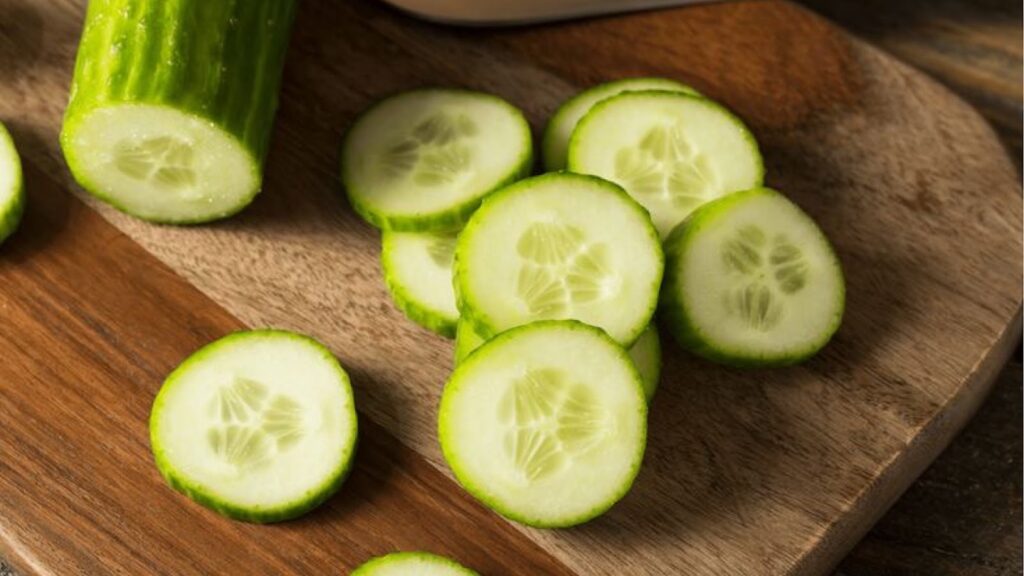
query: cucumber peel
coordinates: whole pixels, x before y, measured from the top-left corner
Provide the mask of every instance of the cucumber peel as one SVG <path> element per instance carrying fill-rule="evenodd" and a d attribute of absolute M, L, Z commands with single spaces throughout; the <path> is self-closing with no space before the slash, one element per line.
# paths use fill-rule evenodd
<path fill-rule="evenodd" d="M 397 552 L 371 559 L 352 572 L 350 576 L 478 576 L 478 574 L 450 559 L 437 555 L 425 552 Z"/>
<path fill-rule="evenodd" d="M 17 228 L 24 213 L 25 197 L 22 168 L 20 159 L 12 138 L 4 125 L 0 122 L 0 243 L 7 239 Z"/>

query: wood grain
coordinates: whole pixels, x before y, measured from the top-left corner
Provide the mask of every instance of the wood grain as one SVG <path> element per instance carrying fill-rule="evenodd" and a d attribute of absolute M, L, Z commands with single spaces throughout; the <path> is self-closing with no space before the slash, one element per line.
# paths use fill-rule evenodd
<path fill-rule="evenodd" d="M 579 574 L 810 574 L 823 572 L 841 557 L 951 438 L 977 406 L 1019 334 L 1021 198 L 1014 171 L 985 122 L 946 90 L 790 3 L 775 1 L 733 3 L 513 31 L 453 31 L 411 21 L 374 3 L 308 0 L 299 14 L 263 196 L 242 216 L 218 225 L 184 230 L 144 225 L 88 200 L 105 218 L 247 325 L 273 325 L 307 331 L 327 342 L 353 372 L 362 411 L 443 471 L 434 435 L 435 405 L 450 364 L 450 345 L 410 324 L 389 304 L 377 265 L 377 234 L 355 217 L 339 196 L 335 152 L 343 130 L 358 111 L 383 94 L 422 84 L 453 84 L 494 91 L 523 107 L 536 129 L 560 100 L 590 82 L 638 73 L 674 76 L 725 102 L 748 120 L 765 149 L 771 184 L 784 190 L 823 224 L 844 263 L 849 283 L 848 316 L 836 339 L 822 355 L 802 367 L 773 371 L 734 371 L 704 363 L 668 345 L 666 373 L 651 415 L 650 443 L 644 469 L 632 493 L 606 516 L 579 529 L 557 532 L 521 531 Z M 0 43 L 0 63 L 34 59 L 35 65 L 15 68 L 15 81 L 0 83 L 0 118 L 22 118 L 15 130 L 36 172 L 67 179 L 54 144 L 81 17 L 81 1 L 24 4 L 39 24 L 10 31 L 13 42 Z M 39 559 L 61 545 L 41 538 L 29 551 Z M 439 479 L 430 482 L 442 493 L 451 487 Z M 4 531 L 8 543 L 20 532 Z"/>

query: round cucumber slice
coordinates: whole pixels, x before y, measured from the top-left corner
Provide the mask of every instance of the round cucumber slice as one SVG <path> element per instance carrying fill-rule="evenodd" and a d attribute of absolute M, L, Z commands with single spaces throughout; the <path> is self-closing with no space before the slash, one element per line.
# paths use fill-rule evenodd
<path fill-rule="evenodd" d="M 645 449 L 647 406 L 639 373 L 623 349 L 599 329 L 576 321 L 541 321 L 509 330 L 490 340 L 458 366 L 443 390 L 439 414 L 439 436 L 443 453 L 458 482 L 477 499 L 509 519 L 535 527 L 566 527 L 580 524 L 605 512 L 628 492 L 638 472 Z"/>
<path fill-rule="evenodd" d="M 273 522 L 296 517 L 316 507 L 340 487 L 350 468 L 357 437 L 357 420 L 349 377 L 328 349 L 308 337 L 278 330 L 258 330 L 232 334 L 209 344 L 192 355 L 168 376 L 154 402 L 150 419 L 151 442 L 158 469 L 172 487 L 201 504 L 230 517 L 251 522 Z"/>
<path fill-rule="evenodd" d="M 646 328 L 654 312 L 663 269 L 663 256 L 660 241 L 647 213 L 617 185 L 596 177 L 567 173 L 552 173 L 520 181 L 489 197 L 471 219 L 457 240 L 455 263 L 455 288 L 460 311 L 483 337 L 491 337 L 510 328 L 543 319 L 576 319 L 601 328 L 624 346 L 630 346 Z"/>
<path fill-rule="evenodd" d="M 17 228 L 24 212 L 25 198 L 21 162 L 12 138 L 4 125 L 0 122 L 0 243 L 7 239 Z"/>
<path fill-rule="evenodd" d="M 386 283 L 395 303 L 410 319 L 424 327 L 449 338 L 454 337 L 459 316 L 452 281 L 452 268 L 456 234 L 399 232 L 385 231 L 382 238 L 383 244 L 381 258 Z"/>
<path fill-rule="evenodd" d="M 628 350 L 628 354 L 635 364 L 641 376 L 646 399 L 649 403 L 654 395 L 660 379 L 661 365 L 661 347 L 659 335 L 656 326 L 652 323 Z M 455 345 L 455 365 L 457 366 L 471 353 L 484 344 L 486 340 L 476 332 L 471 322 L 460 319 L 457 326 Z"/>
<path fill-rule="evenodd" d="M 372 559 L 358 567 L 350 576 L 478 576 L 477 573 L 447 558 L 426 552 L 398 552 Z"/>
<path fill-rule="evenodd" d="M 594 105 L 606 99 L 624 92 L 658 90 L 688 93 L 697 96 L 701 95 L 692 88 L 676 81 L 662 78 L 631 78 L 609 82 L 594 86 L 577 94 L 560 105 L 546 126 L 542 141 L 542 152 L 545 170 L 558 171 L 566 168 L 569 142 L 571 134 L 579 121 Z"/>
<path fill-rule="evenodd" d="M 757 187 L 763 183 L 764 169 L 758 145 L 745 125 L 729 111 L 710 100 L 685 94 L 660 91 L 624 93 L 600 102 L 579 122 L 571 138 L 568 164 L 571 171 L 596 175 L 619 183 L 648 210 L 662 237 L 666 237 L 688 214 L 703 203 L 729 193 Z"/>
<path fill-rule="evenodd" d="M 134 103 L 108 105 L 69 118 L 65 124 L 61 139 L 68 164 L 82 186 L 96 196 L 123 211 L 149 221 L 178 224 L 199 223 L 227 217 L 239 211 L 251 202 L 259 190 L 261 180 L 258 160 L 238 139 L 208 120 L 167 106 Z"/>
<path fill-rule="evenodd" d="M 661 296 L 662 314 L 681 345 L 712 360 L 739 366 L 787 365 L 806 359 L 825 346 L 841 323 L 845 299 L 845 284 L 840 264 L 826 237 L 809 216 L 778 192 L 763 188 L 733 194 L 702 206 L 677 228 L 666 242 L 667 259 L 665 284 Z"/>
<path fill-rule="evenodd" d="M 461 227 L 487 194 L 527 174 L 532 167 L 532 143 L 529 125 L 520 111 L 500 98 L 489 94 L 451 89 L 422 89 L 396 95 L 379 102 L 361 115 L 346 136 L 342 153 L 342 180 L 354 209 L 367 221 L 378 228 L 403 231 L 453 231 Z"/>

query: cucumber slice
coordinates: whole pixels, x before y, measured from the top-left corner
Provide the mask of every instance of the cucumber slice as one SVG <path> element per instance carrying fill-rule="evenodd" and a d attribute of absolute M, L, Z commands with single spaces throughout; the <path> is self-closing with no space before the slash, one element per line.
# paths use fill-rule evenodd
<path fill-rule="evenodd" d="M 693 210 L 703 203 L 728 193 L 757 187 L 763 183 L 764 167 L 757 143 L 745 125 L 729 111 L 710 100 L 685 94 L 659 91 L 625 93 L 599 103 L 579 122 L 570 140 L 569 170 L 596 175 L 619 183 L 647 209 L 663 238 Z"/>
<path fill-rule="evenodd" d="M 382 239 L 383 244 L 381 258 L 386 283 L 395 303 L 410 319 L 424 327 L 449 338 L 454 337 L 459 316 L 452 281 L 452 264 L 456 239 L 456 234 L 440 234 L 384 231 Z"/>
<path fill-rule="evenodd" d="M 358 567 L 350 576 L 478 576 L 477 573 L 447 558 L 429 553 L 423 552 L 398 552 L 372 559 Z"/>
<path fill-rule="evenodd" d="M 249 0 L 242 2 L 199 0 L 109 0 L 90 2 L 79 49 L 71 95 L 61 135 L 61 145 L 74 177 L 87 191 L 130 214 L 150 221 L 181 224 L 205 222 L 232 215 L 248 205 L 260 189 L 263 160 L 269 141 L 287 45 L 296 4 L 295 0 Z"/>
<path fill-rule="evenodd" d="M 609 82 L 594 86 L 577 94 L 560 105 L 546 126 L 542 142 L 542 152 L 545 169 L 549 171 L 558 171 L 566 168 L 569 142 L 571 134 L 579 121 L 595 104 L 624 92 L 658 90 L 688 93 L 697 96 L 701 95 L 692 88 L 676 81 L 662 78 L 632 78 Z"/>
<path fill-rule="evenodd" d="M 192 355 L 168 376 L 154 402 L 150 419 L 151 442 L 157 466 L 170 485 L 197 502 L 227 516 L 251 522 L 273 522 L 296 517 L 316 507 L 338 489 L 349 471 L 357 436 L 357 420 L 349 377 L 328 349 L 308 337 L 278 330 L 258 330 L 232 334 L 209 344 Z"/>
<path fill-rule="evenodd" d="M 841 323 L 845 298 L 845 283 L 840 264 L 826 237 L 809 216 L 778 192 L 764 188 L 733 194 L 697 209 L 666 241 L 667 262 L 665 283 L 661 295 L 662 313 L 681 345 L 714 361 L 743 366 L 789 365 L 809 357 L 825 346 Z"/>
<path fill-rule="evenodd" d="M 661 365 L 661 345 L 656 326 L 652 323 L 628 350 L 628 354 L 635 364 L 641 376 L 646 399 L 649 403 L 654 395 L 660 379 Z M 455 365 L 458 366 L 467 356 L 487 341 L 475 331 L 471 322 L 460 319 L 457 326 L 455 346 Z"/>
<path fill-rule="evenodd" d="M 0 122 L 0 243 L 7 239 L 17 228 L 24 212 L 25 200 L 21 162 L 12 138 L 4 125 Z"/>
<path fill-rule="evenodd" d="M 663 255 L 659 239 L 647 213 L 618 186 L 596 177 L 567 173 L 551 173 L 518 182 L 489 197 L 460 234 L 456 245 L 455 286 L 460 311 L 483 337 L 491 337 L 510 328 L 538 320 L 574 318 L 603 329 L 624 346 L 630 346 L 648 325 L 655 309 L 663 268 Z"/>
<path fill-rule="evenodd" d="M 489 94 L 451 89 L 422 89 L 396 95 L 379 102 L 361 115 L 346 136 L 342 153 L 342 180 L 354 209 L 367 221 L 378 228 L 402 231 L 455 231 L 462 226 L 487 194 L 529 173 L 532 165 L 532 143 L 529 125 L 520 111 L 500 98 Z"/>
<path fill-rule="evenodd" d="M 639 373 L 625 351 L 601 330 L 577 321 L 540 321 L 510 330 L 489 341 L 457 367 L 444 389 L 439 410 L 439 436 L 443 454 L 459 483 L 478 500 L 508 518 L 534 527 L 569 527 L 601 515 L 627 493 L 639 470 L 646 443 L 647 406 Z"/>

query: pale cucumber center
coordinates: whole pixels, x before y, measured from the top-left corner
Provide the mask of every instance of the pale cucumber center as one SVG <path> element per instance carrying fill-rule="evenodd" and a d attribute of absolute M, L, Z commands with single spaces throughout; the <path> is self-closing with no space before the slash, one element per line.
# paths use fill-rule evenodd
<path fill-rule="evenodd" d="M 785 298 L 796 294 L 803 290 L 808 281 L 808 268 L 802 252 L 781 233 L 771 238 L 757 225 L 748 225 L 741 228 L 723 242 L 721 252 L 726 269 L 736 278 L 736 286 L 725 295 L 724 304 L 727 313 L 741 318 L 749 327 L 761 331 L 768 331 L 777 325 L 786 312 Z"/>
<path fill-rule="evenodd" d="M 477 126 L 467 115 L 439 112 L 415 125 L 408 136 L 385 148 L 379 159 L 380 170 L 387 178 L 396 179 L 411 177 L 412 181 L 421 186 L 430 187 L 449 185 L 472 174 L 473 149 L 465 140 L 477 134 Z"/>
<path fill-rule="evenodd" d="M 148 182 L 156 188 L 175 192 L 181 194 L 191 192 L 198 194 L 196 190 L 197 176 L 193 166 L 194 150 L 192 144 L 182 139 L 171 136 L 160 136 L 141 139 L 127 138 L 118 142 L 112 156 L 114 166 L 123 174 L 134 179 Z"/>
<path fill-rule="evenodd" d="M 603 243 L 587 243 L 581 230 L 572 226 L 551 222 L 537 222 L 529 226 L 519 237 L 516 248 L 521 262 L 516 287 L 518 295 L 533 316 L 540 318 L 553 318 L 561 316 L 575 304 L 593 303 L 612 296 L 614 280 L 608 247 Z"/>
<path fill-rule="evenodd" d="M 219 386 L 208 404 L 208 414 L 214 423 L 207 431 L 207 438 L 211 451 L 224 463 L 239 471 L 265 465 L 277 454 L 287 450 L 305 434 L 303 409 L 295 400 L 284 394 L 270 394 L 265 386 L 256 381 L 243 378 L 235 378 L 231 383 Z"/>
<path fill-rule="evenodd" d="M 721 185 L 706 155 L 700 152 L 686 137 L 684 127 L 679 123 L 672 125 L 655 126 L 646 131 L 635 145 L 622 147 L 615 155 L 615 176 L 631 193 L 644 197 L 655 198 L 665 201 L 682 210 L 690 210 L 721 193 Z"/>
<path fill-rule="evenodd" d="M 522 377 L 512 381 L 498 405 L 498 420 L 506 429 L 503 449 L 517 480 L 531 482 L 545 477 L 565 468 L 573 459 L 597 446 L 603 439 L 608 428 L 608 414 L 600 405 L 586 386 L 571 382 L 561 370 L 549 368 L 530 370 Z"/>

